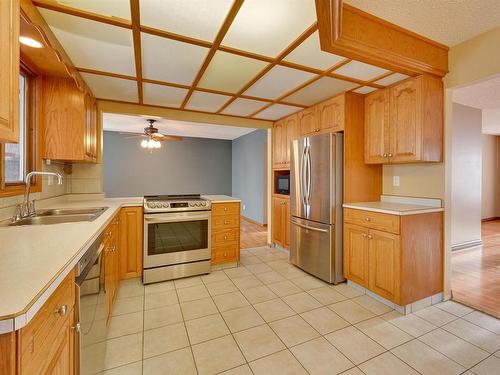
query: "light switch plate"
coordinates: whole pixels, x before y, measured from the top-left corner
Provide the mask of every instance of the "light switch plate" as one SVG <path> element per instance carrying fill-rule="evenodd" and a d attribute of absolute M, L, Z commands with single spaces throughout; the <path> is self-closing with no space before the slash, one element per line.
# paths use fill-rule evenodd
<path fill-rule="evenodd" d="M 400 186 L 400 177 L 398 176 L 393 176 L 393 186 L 397 187 Z"/>
<path fill-rule="evenodd" d="M 242 210 L 245 211 L 246 207 L 246 206 L 244 203 L 242 206 Z"/>

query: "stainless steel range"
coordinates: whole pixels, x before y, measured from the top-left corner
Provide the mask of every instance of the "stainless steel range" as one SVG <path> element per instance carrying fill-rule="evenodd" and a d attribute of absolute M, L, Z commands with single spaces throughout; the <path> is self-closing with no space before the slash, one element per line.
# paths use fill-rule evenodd
<path fill-rule="evenodd" d="M 143 283 L 145 284 L 201 274 L 209 273 L 211 268 L 211 202 L 198 195 L 164 195 L 160 196 L 144 196 L 144 234 Z"/>

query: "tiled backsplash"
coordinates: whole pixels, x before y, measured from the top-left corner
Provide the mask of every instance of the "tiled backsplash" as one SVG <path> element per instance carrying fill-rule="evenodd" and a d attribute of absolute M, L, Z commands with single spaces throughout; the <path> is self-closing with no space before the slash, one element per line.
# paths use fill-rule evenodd
<path fill-rule="evenodd" d="M 63 170 L 63 165 L 54 163 L 48 165 L 44 163 L 42 170 L 45 171 L 60 173 L 63 177 L 63 185 L 58 185 L 54 177 L 44 176 L 42 180 L 42 191 L 30 195 L 31 198 L 37 200 L 44 200 L 56 197 L 61 197 L 67 194 L 79 194 L 102 193 L 103 189 L 103 171 L 102 164 L 73 164 L 72 173 L 68 175 Z M 8 219 L 14 215 L 16 205 L 22 202 L 24 198 L 23 194 L 10 197 L 0 198 L 0 221 Z"/>

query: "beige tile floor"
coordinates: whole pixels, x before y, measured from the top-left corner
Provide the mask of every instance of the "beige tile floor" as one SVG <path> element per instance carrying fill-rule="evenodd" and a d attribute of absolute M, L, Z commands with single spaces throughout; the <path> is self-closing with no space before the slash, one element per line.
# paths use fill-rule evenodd
<path fill-rule="evenodd" d="M 242 250 L 239 267 L 215 271 L 208 275 L 144 286 L 138 278 L 121 282 L 107 334 L 96 330 L 86 338 L 82 355 L 86 370 L 84 374 L 130 375 L 193 374 L 345 374 L 349 375 L 424 374 L 474 374 L 479 375 L 500 374 L 500 321 L 451 301 L 446 302 L 403 316 L 368 296 L 344 284 L 333 286 L 322 282 L 288 263 L 287 254 L 275 249 L 263 247 Z M 104 310 L 98 297 L 84 307 L 95 310 L 95 319 L 102 319 Z"/>

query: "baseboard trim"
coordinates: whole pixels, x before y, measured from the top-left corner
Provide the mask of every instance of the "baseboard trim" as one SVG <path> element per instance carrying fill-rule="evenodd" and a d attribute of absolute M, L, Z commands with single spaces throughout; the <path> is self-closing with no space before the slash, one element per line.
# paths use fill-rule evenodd
<path fill-rule="evenodd" d="M 251 223 L 254 224 L 258 225 L 262 227 L 267 227 L 267 224 L 260 223 L 256 221 L 245 216 L 241 215 L 241 219 L 242 219 Z"/>
<path fill-rule="evenodd" d="M 500 217 L 491 217 L 489 218 L 485 218 L 480 221 L 485 222 L 500 220 Z"/>
<path fill-rule="evenodd" d="M 484 245 L 482 240 L 473 240 L 475 241 L 470 241 L 458 244 L 452 245 L 452 251 L 457 251 L 469 249 Z"/>

